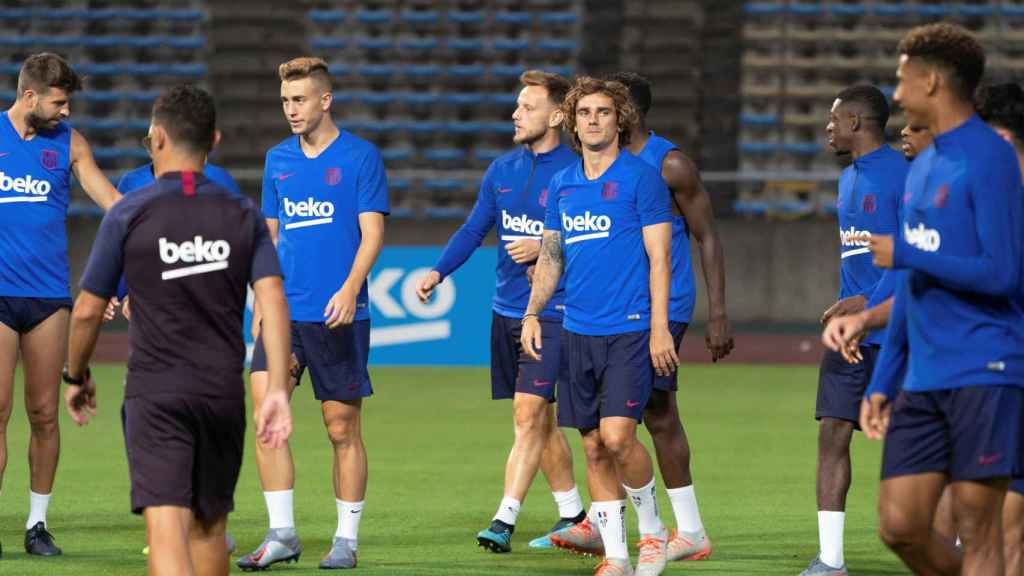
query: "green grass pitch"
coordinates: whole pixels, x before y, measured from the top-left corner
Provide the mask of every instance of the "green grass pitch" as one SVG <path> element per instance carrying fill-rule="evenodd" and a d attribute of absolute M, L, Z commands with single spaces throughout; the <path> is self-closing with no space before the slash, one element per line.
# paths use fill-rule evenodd
<path fill-rule="evenodd" d="M 527 542 L 547 529 L 556 518 L 556 508 L 543 478 L 539 475 L 523 507 L 511 554 L 496 555 L 476 547 L 475 532 L 487 526 L 501 496 L 503 467 L 512 439 L 510 402 L 490 402 L 486 369 L 380 368 L 372 372 L 377 395 L 364 404 L 364 429 L 370 461 L 369 489 L 360 534 L 359 573 L 386 575 L 590 575 L 596 562 L 556 551 L 527 549 Z M 708 561 L 671 564 L 664 574 L 797 575 L 817 552 L 814 488 L 816 428 L 813 416 L 816 371 L 813 367 L 720 365 L 684 367 L 679 402 L 694 451 L 693 471 L 703 518 L 714 544 L 714 555 Z M 81 430 L 62 414 L 62 457 L 48 521 L 65 556 L 52 559 L 29 558 L 23 553 L 22 540 L 28 504 L 27 426 L 21 401 L 20 375 L 8 435 L 9 460 L 0 503 L 1 574 L 24 575 L 112 575 L 145 573 L 143 520 L 129 513 L 128 480 L 119 415 L 123 375 L 122 366 L 101 366 L 94 369 L 99 387 L 99 416 Z M 308 383 L 297 389 L 293 403 L 295 428 L 292 443 L 296 464 L 296 521 L 306 551 L 299 563 L 273 568 L 279 574 L 313 574 L 335 531 L 336 515 L 330 478 L 331 451 Z M 854 444 L 854 484 L 847 504 L 846 555 L 848 568 L 855 574 L 887 575 L 909 573 L 878 541 L 875 507 L 881 446 L 858 437 Z M 238 540 L 240 553 L 260 543 L 267 521 L 250 444 L 247 450 L 229 528 Z M 584 487 L 582 453 L 576 432 L 566 431 L 574 451 L 577 484 Z M 672 526 L 671 509 L 661 492 L 661 515 Z M 635 516 L 629 511 L 630 542 L 635 542 Z"/>

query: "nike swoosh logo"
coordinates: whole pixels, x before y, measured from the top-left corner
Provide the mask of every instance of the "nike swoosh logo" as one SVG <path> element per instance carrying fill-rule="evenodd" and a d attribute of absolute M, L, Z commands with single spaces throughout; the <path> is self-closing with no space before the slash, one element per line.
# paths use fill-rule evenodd
<path fill-rule="evenodd" d="M 6 157 L 6 156 L 10 155 L 10 152 L 0 152 L 0 158 Z"/>
<path fill-rule="evenodd" d="M 539 388 L 545 387 L 549 385 L 551 381 L 538 380 L 534 380 L 533 382 L 533 386 Z"/>
<path fill-rule="evenodd" d="M 641 404 L 637 401 L 629 400 L 631 401 L 627 401 L 626 406 L 629 408 L 634 408 L 640 405 Z"/>
<path fill-rule="evenodd" d="M 512 191 L 512 189 L 510 188 L 500 188 L 500 186 L 498 189 L 498 193 L 502 194 L 507 193 Z"/>
<path fill-rule="evenodd" d="M 281 174 L 276 177 L 279 181 L 283 181 L 290 177 L 294 175 L 296 173 L 292 172 L 294 173 Z"/>

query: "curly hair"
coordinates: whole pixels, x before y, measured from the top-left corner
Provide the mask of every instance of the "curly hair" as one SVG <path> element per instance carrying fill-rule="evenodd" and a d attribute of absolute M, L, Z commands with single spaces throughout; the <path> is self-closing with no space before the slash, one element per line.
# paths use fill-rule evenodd
<path fill-rule="evenodd" d="M 213 98 L 206 91 L 191 84 L 182 84 L 166 89 L 154 102 L 152 115 L 154 124 L 160 125 L 168 132 L 175 144 L 194 152 L 206 154 L 212 149 L 216 128 L 216 112 Z"/>
<path fill-rule="evenodd" d="M 942 68 L 953 90 L 966 101 L 971 99 L 983 75 L 985 66 L 985 55 L 982 46 L 970 32 L 961 26 L 943 22 L 919 26 L 912 29 L 903 37 L 898 46 L 899 53 L 913 59 L 918 59 L 926 64 Z"/>
<path fill-rule="evenodd" d="M 576 131 L 576 111 L 578 103 L 583 97 L 599 93 L 610 97 L 613 101 L 617 118 L 620 147 L 626 147 L 630 142 L 631 133 L 639 124 L 639 113 L 630 96 L 629 90 L 621 82 L 599 79 L 587 76 L 582 76 L 577 78 L 574 86 L 568 93 L 562 106 L 565 117 L 563 128 L 570 135 L 572 147 L 579 153 L 583 147 Z"/>
<path fill-rule="evenodd" d="M 977 100 L 977 110 L 981 118 L 990 125 L 1003 128 L 1012 133 L 1018 146 L 1024 146 L 1024 92 L 1018 84 L 1008 83 L 983 87 L 979 90 Z"/>

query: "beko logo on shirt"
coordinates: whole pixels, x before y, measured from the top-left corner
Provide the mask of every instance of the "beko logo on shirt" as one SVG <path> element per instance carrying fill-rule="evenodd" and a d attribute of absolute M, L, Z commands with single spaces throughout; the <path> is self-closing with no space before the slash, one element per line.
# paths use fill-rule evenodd
<path fill-rule="evenodd" d="M 609 216 L 605 215 L 594 215 L 590 211 L 586 211 L 583 215 L 579 215 L 572 217 L 565 213 L 562 214 L 562 222 L 563 228 L 567 233 L 574 232 L 580 232 L 583 233 L 566 239 L 565 243 L 570 244 L 586 240 L 608 237 L 612 222 Z"/>
<path fill-rule="evenodd" d="M 0 191 L 5 192 L 15 192 L 29 195 L 16 197 L 0 198 L 0 203 L 25 202 L 46 202 L 48 193 L 51 191 L 51 184 L 47 181 L 34 178 L 30 174 L 22 177 L 12 178 L 0 170 Z"/>
<path fill-rule="evenodd" d="M 939 232 L 934 229 L 926 228 L 923 223 L 919 223 L 916 227 L 912 228 L 906 223 L 904 223 L 904 238 L 907 243 L 923 251 L 930 252 L 934 252 L 938 251 L 941 245 L 941 237 Z"/>
<path fill-rule="evenodd" d="M 858 230 L 851 226 L 847 229 L 840 229 L 840 238 L 842 247 L 855 247 L 851 250 L 845 250 L 841 252 L 841 258 L 845 258 L 851 256 L 861 254 L 866 254 L 870 252 L 869 247 L 871 236 L 871 232 L 866 230 Z"/>
<path fill-rule="evenodd" d="M 539 240 L 543 233 L 543 222 L 539 220 L 535 220 L 531 219 L 525 214 L 517 216 L 512 216 L 502 209 L 501 216 L 501 223 L 503 228 L 508 231 L 521 233 L 518 235 L 505 234 L 501 236 L 502 240 L 514 241 L 524 239 L 532 239 Z"/>
<path fill-rule="evenodd" d="M 228 268 L 228 260 L 231 250 L 230 244 L 224 240 L 204 240 L 202 236 L 197 235 L 191 241 L 187 240 L 180 243 L 171 242 L 164 237 L 159 238 L 158 245 L 160 260 L 167 264 L 187 263 L 189 266 L 163 271 L 161 275 L 163 280 L 167 280 L 220 270 Z"/>
<path fill-rule="evenodd" d="M 308 199 L 295 202 L 286 197 L 283 200 L 285 214 L 290 218 L 298 217 L 311 219 L 289 222 L 285 225 L 285 229 L 299 228 L 332 223 L 335 210 L 333 203 L 328 201 L 317 201 L 312 197 L 308 197 Z"/>

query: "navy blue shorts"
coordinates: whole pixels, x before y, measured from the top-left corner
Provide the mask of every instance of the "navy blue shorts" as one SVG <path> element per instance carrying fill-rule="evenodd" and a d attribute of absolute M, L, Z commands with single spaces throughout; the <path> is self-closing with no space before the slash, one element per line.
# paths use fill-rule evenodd
<path fill-rule="evenodd" d="M 315 398 L 321 401 L 347 401 L 370 396 L 373 392 L 367 367 L 370 341 L 370 320 L 361 320 L 332 329 L 319 322 L 291 322 L 291 337 L 292 353 L 297 357 L 298 367 L 295 377 L 297 384 L 301 382 L 302 375 L 308 366 Z M 266 354 L 261 338 L 257 338 L 253 355 L 250 372 L 267 371 Z"/>
<path fill-rule="evenodd" d="M 1009 490 L 1015 492 L 1019 494 L 1024 495 L 1024 478 L 1017 477 L 1012 480 L 1009 486 Z"/>
<path fill-rule="evenodd" d="M 894 402 L 889 428 L 886 434 L 882 466 L 882 478 L 931 472 L 946 473 L 952 482 L 1021 476 L 1022 420 L 1024 413 L 1024 389 L 1011 386 L 975 386 L 944 390 L 917 392 L 901 391 Z"/>
<path fill-rule="evenodd" d="M 560 321 L 541 319 L 542 339 L 541 361 L 536 361 L 522 352 L 521 339 L 521 319 L 505 317 L 492 312 L 491 339 L 491 369 L 492 399 L 504 399 L 513 398 L 515 393 L 526 393 L 542 397 L 554 403 L 556 395 L 556 382 L 567 379 L 567 368 L 562 361 L 562 356 L 560 352 L 562 327 Z"/>
<path fill-rule="evenodd" d="M 559 384 L 558 422 L 560 426 L 585 430 L 597 428 L 601 419 L 609 417 L 628 417 L 640 421 L 653 387 L 653 369 L 649 346 L 649 331 L 641 331 L 605 336 L 585 336 L 565 330 L 561 349 L 568 364 L 568 385 Z"/>
<path fill-rule="evenodd" d="M 0 322 L 20 334 L 26 334 L 62 308 L 72 308 L 72 299 L 56 299 L 4 296 L 0 298 Z"/>
<path fill-rule="evenodd" d="M 830 350 L 826 350 L 820 366 L 815 418 L 819 421 L 823 418 L 833 418 L 852 422 L 856 429 L 860 430 L 859 419 L 861 403 L 870 381 L 879 351 L 879 347 L 861 345 L 860 349 L 863 359 L 859 364 L 851 364 L 845 361 L 840 353 Z"/>
<path fill-rule="evenodd" d="M 246 420 L 246 409 L 244 400 L 163 394 L 162 395 L 126 397 L 122 409 L 122 419 L 131 483 L 131 506 L 134 513 L 141 514 L 146 507 L 175 506 L 191 509 L 199 519 L 214 519 L 233 511 L 233 498 L 243 457 Z"/>
<path fill-rule="evenodd" d="M 678 388 L 677 378 L 678 374 L 678 369 L 670 376 L 659 376 L 653 371 L 654 376 L 653 389 L 670 392 L 676 392 Z M 675 348 L 678 354 L 685 333 L 688 327 L 688 323 L 669 321 L 669 329 L 673 339 Z"/>

